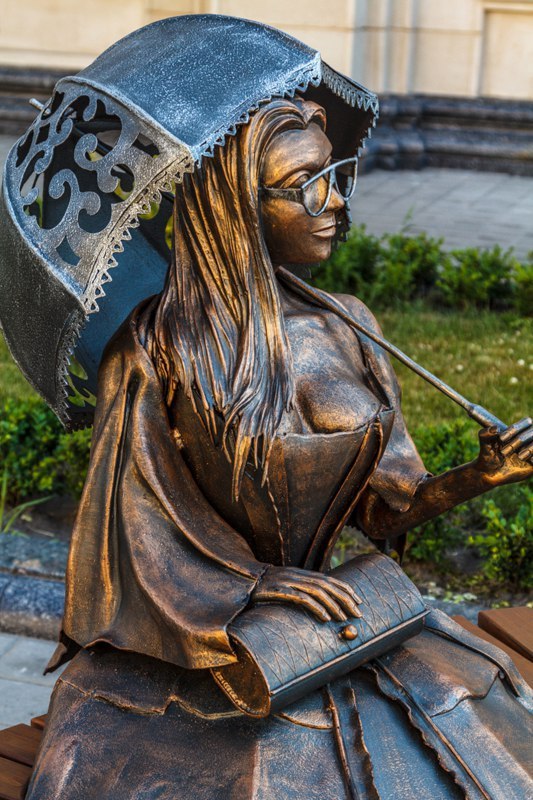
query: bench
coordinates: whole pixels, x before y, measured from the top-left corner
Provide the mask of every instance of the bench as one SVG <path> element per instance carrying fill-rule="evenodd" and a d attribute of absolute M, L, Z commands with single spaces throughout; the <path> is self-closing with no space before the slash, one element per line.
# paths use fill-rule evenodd
<path fill-rule="evenodd" d="M 454 617 L 455 621 L 484 640 L 496 645 L 509 655 L 528 684 L 533 687 L 533 609 L 525 607 L 498 609 L 480 612 L 477 626 L 461 616 Z M 0 732 L 0 800 L 24 800 L 27 788 L 46 721 L 46 714 L 31 720 L 31 725 L 19 724 Z"/>
<path fill-rule="evenodd" d="M 24 800 L 25 795 L 46 721 L 46 716 L 42 715 L 31 720 L 31 725 L 19 724 L 4 730 L 0 732 L 0 799 L 5 800 Z"/>

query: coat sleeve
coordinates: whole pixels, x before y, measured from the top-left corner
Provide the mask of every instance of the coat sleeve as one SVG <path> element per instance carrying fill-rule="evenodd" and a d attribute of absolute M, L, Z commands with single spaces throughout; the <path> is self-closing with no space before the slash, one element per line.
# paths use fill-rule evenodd
<path fill-rule="evenodd" d="M 66 603 L 63 630 L 66 637 L 82 647 L 101 642 L 168 661 L 186 668 L 204 668 L 224 665 L 236 660 L 225 628 L 248 603 L 251 592 L 267 566 L 257 561 L 242 536 L 218 515 L 200 491 L 174 441 L 160 387 L 151 359 L 138 339 L 133 317 L 106 355 L 99 374 L 99 389 L 89 470 L 73 534 L 67 573 Z"/>

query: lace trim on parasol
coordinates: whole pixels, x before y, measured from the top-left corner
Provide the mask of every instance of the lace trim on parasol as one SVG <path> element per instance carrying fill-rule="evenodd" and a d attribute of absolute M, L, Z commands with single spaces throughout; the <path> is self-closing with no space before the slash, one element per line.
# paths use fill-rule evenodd
<path fill-rule="evenodd" d="M 365 145 L 366 140 L 371 138 L 373 128 L 375 128 L 379 117 L 379 101 L 376 95 L 368 91 L 345 79 L 345 78 L 323 62 L 322 65 L 322 81 L 332 92 L 344 100 L 347 104 L 372 113 L 372 124 L 368 127 L 366 136 L 362 141 L 358 151 L 360 155 Z"/>
<path fill-rule="evenodd" d="M 215 131 L 198 146 L 196 158 L 199 164 L 203 156 L 212 157 L 216 147 L 224 145 L 227 136 L 235 135 L 238 126 L 248 123 L 252 113 L 275 97 L 293 97 L 298 92 L 305 92 L 310 85 L 317 86 L 321 83 L 323 66 L 318 52 L 312 62 L 304 68 L 298 70 L 279 83 L 273 84 L 262 99 L 251 104 L 243 103 L 235 113 L 233 120 L 228 124 Z"/>

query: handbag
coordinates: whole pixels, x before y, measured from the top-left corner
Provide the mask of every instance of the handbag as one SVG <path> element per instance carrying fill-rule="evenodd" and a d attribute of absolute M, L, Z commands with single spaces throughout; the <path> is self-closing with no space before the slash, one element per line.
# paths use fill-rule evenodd
<path fill-rule="evenodd" d="M 269 603 L 258 604 L 241 613 L 227 629 L 237 656 L 237 663 L 210 669 L 215 681 L 238 709 L 253 717 L 263 717 L 278 711 L 316 689 L 400 644 L 421 631 L 425 617 L 429 612 L 418 590 L 394 560 L 380 552 L 357 557 L 331 571 L 332 575 L 349 584 L 363 600 L 359 607 L 363 616 L 343 622 L 336 621 L 322 622 L 297 605 Z"/>

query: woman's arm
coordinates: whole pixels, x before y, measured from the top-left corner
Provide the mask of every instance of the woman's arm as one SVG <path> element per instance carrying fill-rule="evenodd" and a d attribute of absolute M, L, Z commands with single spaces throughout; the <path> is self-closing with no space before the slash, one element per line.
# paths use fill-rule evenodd
<path fill-rule="evenodd" d="M 533 452 L 533 423 L 529 417 L 499 433 L 494 428 L 480 431 L 480 452 L 476 460 L 436 476 L 428 475 L 406 427 L 401 408 L 401 392 L 387 353 L 364 336 L 359 336 L 359 341 L 374 376 L 388 396 L 395 413 L 394 425 L 379 465 L 367 489 L 359 500 L 354 516 L 354 523 L 371 538 L 392 539 L 458 505 L 484 493 L 497 486 L 524 480 L 533 474 L 532 458 Z M 381 329 L 369 309 L 359 299 L 346 295 L 335 295 L 336 299 L 367 327 L 381 335 Z"/>
<path fill-rule="evenodd" d="M 480 452 L 477 459 L 437 476 L 428 476 L 420 482 L 408 509 L 404 511 L 393 510 L 373 489 L 367 490 L 358 505 L 356 521 L 361 530 L 372 538 L 390 538 L 398 536 L 464 502 L 480 495 L 495 487 L 523 480 L 533 475 L 533 464 L 519 456 L 524 455 L 533 435 L 532 423 L 530 418 L 527 427 L 522 427 L 518 434 L 512 435 L 518 426 L 511 426 L 501 435 L 494 429 L 480 431 Z"/>

